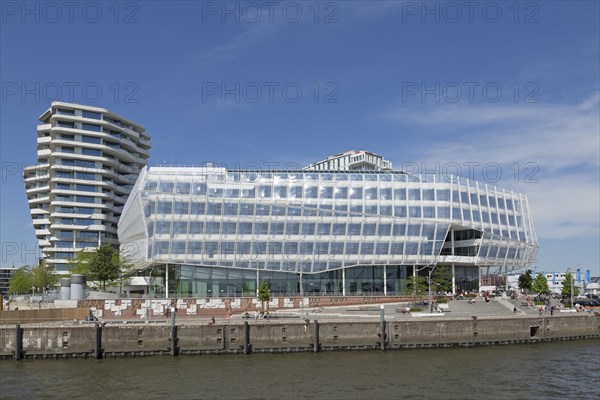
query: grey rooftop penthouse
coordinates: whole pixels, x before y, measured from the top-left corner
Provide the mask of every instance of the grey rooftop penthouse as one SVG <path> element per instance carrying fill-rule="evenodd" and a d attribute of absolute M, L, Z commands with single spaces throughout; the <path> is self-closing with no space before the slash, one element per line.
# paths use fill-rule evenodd
<path fill-rule="evenodd" d="M 156 277 L 154 290 L 168 296 L 186 296 L 197 297 L 254 295 L 259 281 L 267 281 L 274 295 L 296 295 L 303 280 L 305 293 L 334 295 L 369 294 L 397 295 L 406 293 L 406 282 L 424 266 L 451 266 L 453 290 L 470 290 L 478 288 L 481 269 L 502 273 L 531 266 L 538 247 L 526 195 L 458 178 L 445 182 L 428 181 L 401 171 L 240 171 L 214 167 L 144 167 L 123 210 L 118 229 L 121 249 L 132 257 L 140 271 Z"/>

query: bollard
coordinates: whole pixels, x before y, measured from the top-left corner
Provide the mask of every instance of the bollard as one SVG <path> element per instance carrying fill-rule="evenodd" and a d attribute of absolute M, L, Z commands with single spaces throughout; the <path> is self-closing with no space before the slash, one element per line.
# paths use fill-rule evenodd
<path fill-rule="evenodd" d="M 313 337 L 314 335 L 313 348 L 313 352 L 317 353 L 318 351 L 319 353 L 319 344 L 320 346 L 319 339 L 319 325 L 318 320 L 315 319 L 314 322 L 314 332 Z"/>
<path fill-rule="evenodd" d="M 102 328 L 101 324 L 97 323 L 95 325 L 95 347 L 94 351 L 96 360 L 97 359 L 102 359 Z"/>
<path fill-rule="evenodd" d="M 380 330 L 381 334 L 380 347 L 382 351 L 386 351 L 386 329 L 385 318 L 384 305 L 380 305 Z"/>
<path fill-rule="evenodd" d="M 170 355 L 172 356 L 176 356 L 178 352 L 177 351 L 177 341 L 178 343 L 177 334 L 176 317 L 176 313 L 175 308 L 171 308 L 171 342 Z"/>
<path fill-rule="evenodd" d="M 250 354 L 251 350 L 250 337 L 250 327 L 248 321 L 244 321 L 244 340 L 243 353 L 246 354 Z"/>
<path fill-rule="evenodd" d="M 23 347 L 23 329 L 21 329 L 20 324 L 16 324 L 15 339 L 15 360 L 19 360 L 22 359 Z"/>

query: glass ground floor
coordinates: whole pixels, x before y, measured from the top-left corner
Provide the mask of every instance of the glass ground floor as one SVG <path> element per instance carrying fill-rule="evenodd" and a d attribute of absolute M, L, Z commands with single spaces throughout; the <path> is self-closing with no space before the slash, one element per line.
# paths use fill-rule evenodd
<path fill-rule="evenodd" d="M 199 298 L 222 297 L 255 297 L 259 283 L 266 281 L 273 296 L 297 296 L 303 294 L 309 296 L 342 296 L 361 295 L 365 296 L 394 295 L 412 295 L 413 291 L 409 281 L 414 282 L 414 275 L 428 277 L 429 267 L 408 265 L 358 266 L 312 274 L 258 270 L 243 270 L 231 268 L 167 264 L 153 266 L 140 273 L 148 277 L 148 293 L 153 297 L 195 297 Z M 453 293 L 475 291 L 479 289 L 480 271 L 479 266 L 463 266 L 439 265 L 435 268 L 446 268 L 448 272 L 447 278 L 452 288 Z"/>

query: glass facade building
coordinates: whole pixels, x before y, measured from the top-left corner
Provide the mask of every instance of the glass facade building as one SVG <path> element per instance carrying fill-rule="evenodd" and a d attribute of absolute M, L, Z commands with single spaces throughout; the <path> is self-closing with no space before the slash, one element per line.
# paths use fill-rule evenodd
<path fill-rule="evenodd" d="M 457 178 L 440 182 L 426 180 L 401 171 L 384 170 L 374 171 L 268 171 L 230 170 L 214 167 L 154 167 L 143 169 L 124 208 L 118 227 L 121 249 L 132 259 L 143 274 L 156 277 L 153 290 L 169 296 L 196 297 L 255 295 L 258 282 L 267 281 L 274 295 L 298 295 L 301 282 L 305 293 L 319 295 L 406 295 L 406 282 L 417 272 L 433 266 L 451 267 L 454 290 L 477 290 L 481 268 L 502 273 L 530 266 L 537 252 L 537 241 L 526 196 L 487 185 Z"/>

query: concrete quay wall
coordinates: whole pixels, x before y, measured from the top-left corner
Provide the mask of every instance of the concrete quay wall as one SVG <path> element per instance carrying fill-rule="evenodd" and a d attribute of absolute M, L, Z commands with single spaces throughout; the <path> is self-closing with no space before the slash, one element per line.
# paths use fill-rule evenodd
<path fill-rule="evenodd" d="M 255 352 L 281 352 L 392 349 L 464 346 L 544 342 L 544 341 L 600 338 L 600 317 L 592 315 L 569 315 L 533 317 L 452 319 L 424 319 L 386 322 L 382 325 L 379 321 L 318 321 L 304 322 L 254 321 L 209 325 L 175 325 L 146 323 L 70 325 L 47 327 L 37 325 L 25 326 L 5 326 L 0 329 L 0 359 L 137 357 L 155 355 L 248 353 Z M 382 345 L 382 327 L 384 341 Z"/>

